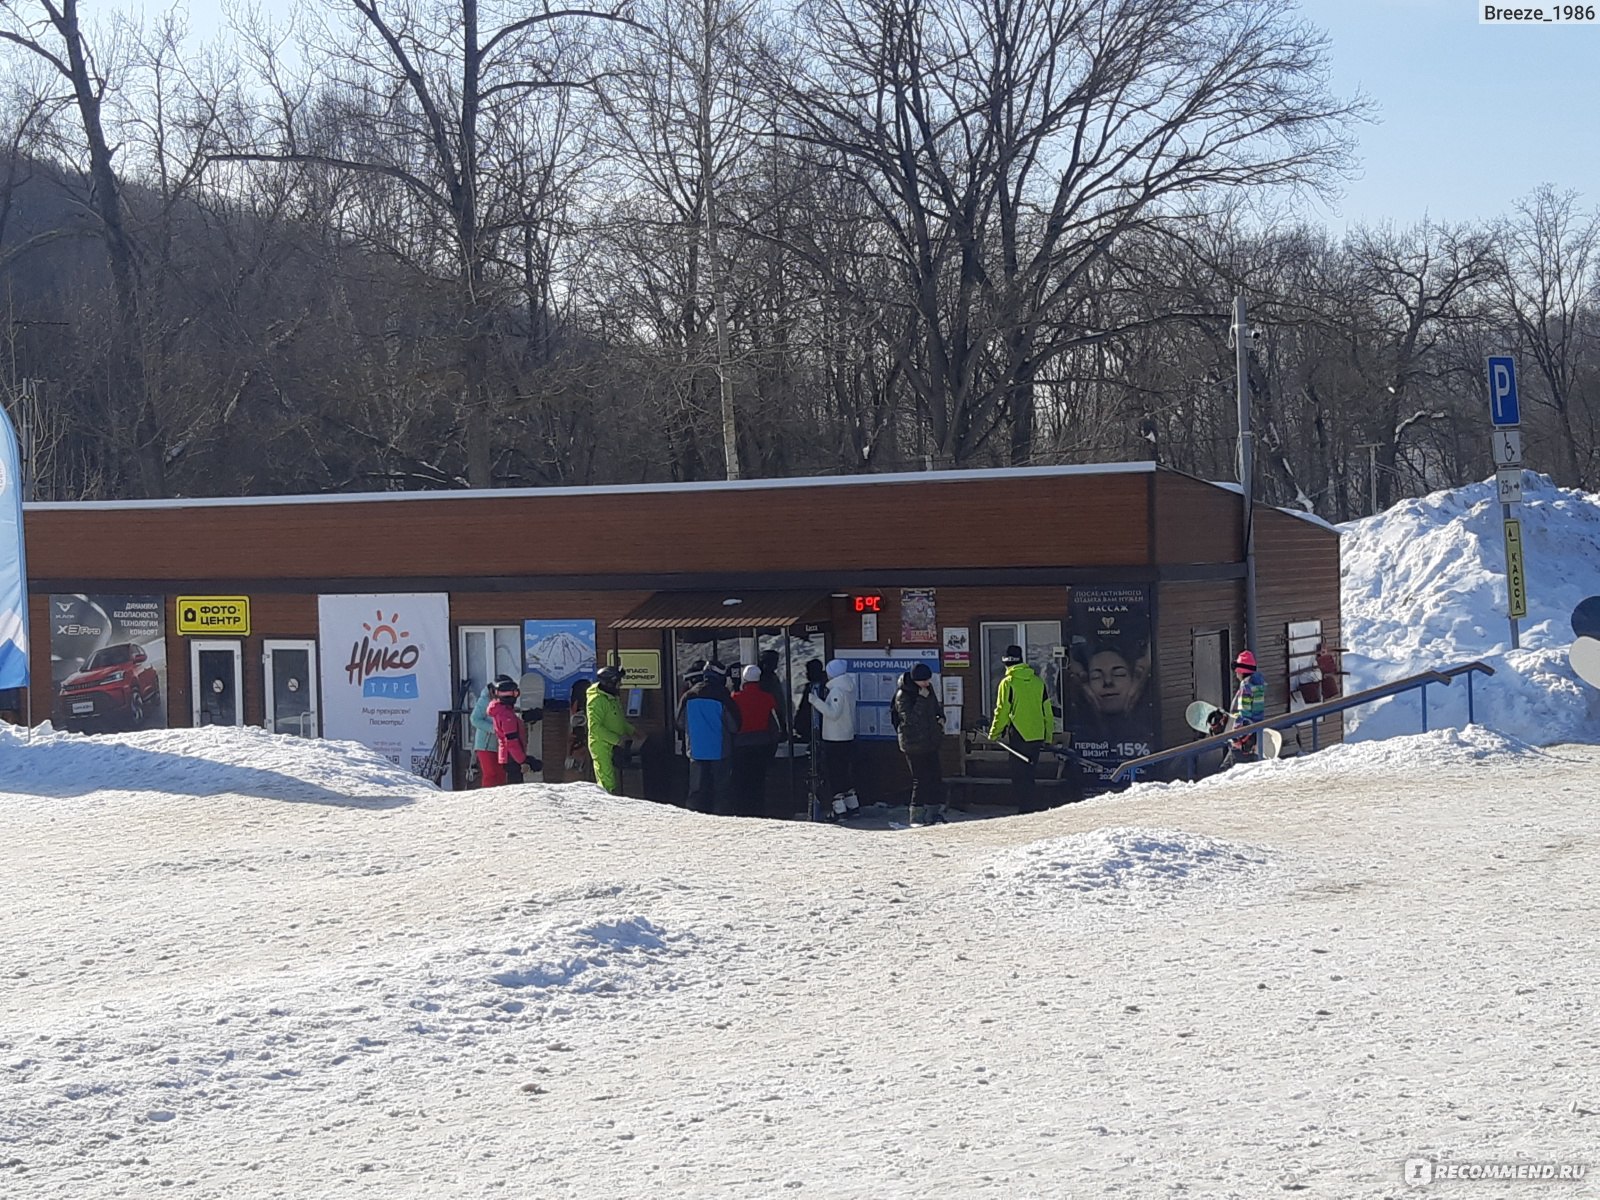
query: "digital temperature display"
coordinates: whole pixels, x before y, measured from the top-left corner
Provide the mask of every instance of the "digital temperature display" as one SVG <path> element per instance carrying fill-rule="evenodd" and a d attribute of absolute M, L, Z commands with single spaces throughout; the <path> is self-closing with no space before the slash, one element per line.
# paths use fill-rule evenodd
<path fill-rule="evenodd" d="M 854 610 L 859 613 L 872 613 L 876 614 L 882 612 L 882 594 L 858 594 L 853 597 Z"/>

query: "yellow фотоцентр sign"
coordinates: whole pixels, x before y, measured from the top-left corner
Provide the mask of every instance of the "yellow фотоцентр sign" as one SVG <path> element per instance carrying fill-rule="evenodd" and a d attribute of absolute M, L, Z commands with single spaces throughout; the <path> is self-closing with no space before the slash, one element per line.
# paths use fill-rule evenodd
<path fill-rule="evenodd" d="M 250 611 L 248 597 L 207 597 L 178 597 L 177 602 L 178 631 L 182 636 L 195 634 L 245 636 L 250 633 Z"/>

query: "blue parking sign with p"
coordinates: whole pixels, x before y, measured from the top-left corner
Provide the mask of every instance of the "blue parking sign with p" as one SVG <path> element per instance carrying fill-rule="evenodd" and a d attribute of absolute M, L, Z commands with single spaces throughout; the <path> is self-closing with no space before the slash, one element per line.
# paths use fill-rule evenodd
<path fill-rule="evenodd" d="M 1514 359 L 1510 356 L 1491 356 L 1487 359 L 1492 423 L 1496 427 L 1520 425 L 1520 411 L 1516 385 Z"/>

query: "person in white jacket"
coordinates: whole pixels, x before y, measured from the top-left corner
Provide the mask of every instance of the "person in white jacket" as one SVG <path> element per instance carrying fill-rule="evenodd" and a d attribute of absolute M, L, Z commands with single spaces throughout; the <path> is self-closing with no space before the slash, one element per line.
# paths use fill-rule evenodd
<path fill-rule="evenodd" d="M 856 683 L 843 660 L 833 659 L 826 666 L 828 681 L 825 696 L 820 697 L 813 692 L 808 701 L 822 717 L 821 738 L 823 775 L 832 794 L 832 808 L 835 819 L 856 817 L 860 811 L 860 803 L 853 782 L 853 763 L 856 732 Z"/>

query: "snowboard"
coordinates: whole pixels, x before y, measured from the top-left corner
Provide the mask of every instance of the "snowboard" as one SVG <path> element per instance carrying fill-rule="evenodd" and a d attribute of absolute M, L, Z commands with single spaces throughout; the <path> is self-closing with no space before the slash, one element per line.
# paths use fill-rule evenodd
<path fill-rule="evenodd" d="M 1187 706 L 1185 716 L 1187 724 L 1198 733 L 1209 734 L 1214 732 L 1209 725 L 1213 714 L 1221 711 L 1217 706 L 1205 701 L 1198 700 Z"/>
<path fill-rule="evenodd" d="M 1196 731 L 1208 735 L 1214 732 L 1211 728 L 1210 721 L 1213 715 L 1222 711 L 1216 706 L 1204 701 L 1195 701 L 1187 707 L 1185 715 L 1186 722 Z M 1262 760 L 1277 758 L 1280 754 L 1283 740 L 1281 733 L 1274 729 L 1260 731 L 1258 741 Z"/>

